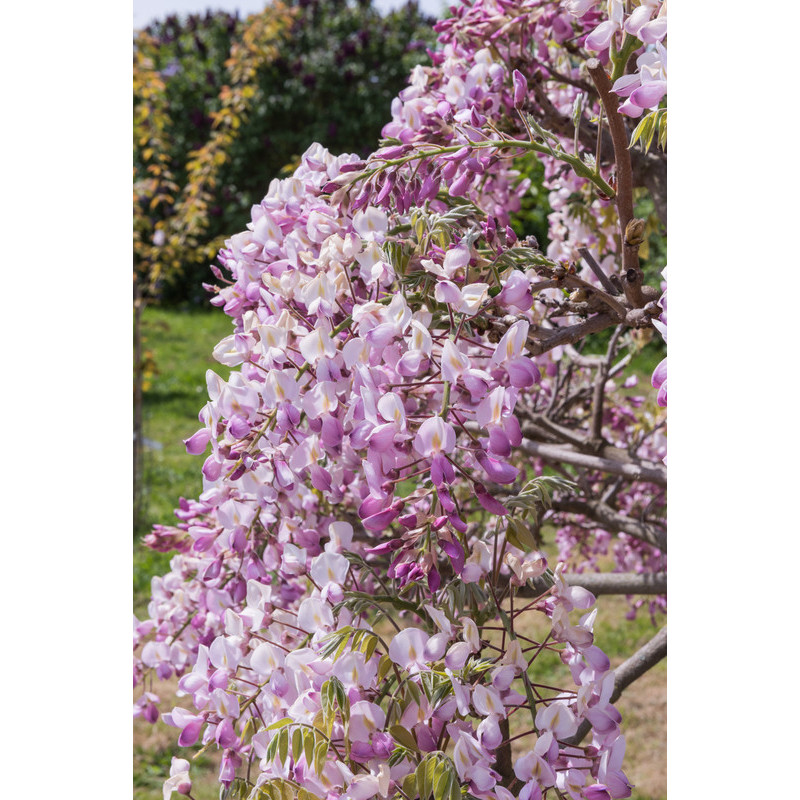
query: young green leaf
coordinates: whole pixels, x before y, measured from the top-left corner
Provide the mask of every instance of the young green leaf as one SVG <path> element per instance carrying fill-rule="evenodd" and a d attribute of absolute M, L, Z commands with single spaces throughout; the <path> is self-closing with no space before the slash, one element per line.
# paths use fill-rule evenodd
<path fill-rule="evenodd" d="M 410 750 L 419 752 L 419 747 L 412 733 L 402 726 L 400 725 L 394 725 L 389 728 L 389 733 L 395 740 L 397 742 Z"/>

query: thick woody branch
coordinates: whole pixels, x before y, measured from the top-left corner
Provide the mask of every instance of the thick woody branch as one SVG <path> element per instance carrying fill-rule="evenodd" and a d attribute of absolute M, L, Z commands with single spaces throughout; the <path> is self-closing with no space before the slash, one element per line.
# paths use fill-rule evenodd
<path fill-rule="evenodd" d="M 609 506 L 597 500 L 582 500 L 570 498 L 562 499 L 555 498 L 553 502 L 552 508 L 557 511 L 584 515 L 597 522 L 603 527 L 616 532 L 623 532 L 657 548 L 663 552 L 667 553 L 667 538 L 665 530 L 650 523 L 638 521 L 619 513 Z"/>
<path fill-rule="evenodd" d="M 627 687 L 667 656 L 667 629 L 665 625 L 655 636 L 638 651 L 615 670 L 615 689 L 611 696 L 611 703 L 616 702 Z"/>
<path fill-rule="evenodd" d="M 527 439 L 522 439 L 521 449 L 528 454 L 542 458 L 548 461 L 557 461 L 613 474 L 622 475 L 631 479 L 651 482 L 661 486 L 666 486 L 667 480 L 666 468 L 656 463 L 632 459 L 625 451 L 610 447 L 603 448 L 600 455 L 594 455 L 578 451 L 570 446 L 540 443 Z"/>
<path fill-rule="evenodd" d="M 565 275 L 561 277 L 539 282 L 531 285 L 532 292 L 539 292 L 545 289 L 554 288 L 561 288 L 580 289 L 604 304 L 621 320 L 625 320 L 629 310 L 612 296 L 619 293 L 611 286 L 612 292 L 610 294 L 599 289 L 595 286 L 575 275 Z"/>
<path fill-rule="evenodd" d="M 601 595 L 618 594 L 665 595 L 667 591 L 667 577 L 665 572 L 644 574 L 626 573 L 568 574 L 564 576 L 567 583 L 572 586 L 581 586 L 597 596 Z"/>
<path fill-rule="evenodd" d="M 616 702 L 627 687 L 667 656 L 667 629 L 665 625 L 653 638 L 638 651 L 615 670 L 615 687 L 610 699 L 611 704 Z M 592 727 L 588 721 L 584 720 L 575 735 L 566 741 L 571 744 L 579 744 Z"/>
<path fill-rule="evenodd" d="M 598 91 L 608 122 L 614 150 L 617 180 L 616 197 L 623 254 L 623 284 L 626 297 L 633 307 L 641 308 L 645 302 L 641 291 L 642 275 L 639 268 L 638 245 L 629 245 L 626 241 L 626 230 L 633 217 L 633 187 L 631 158 L 628 146 L 628 137 L 624 122 L 618 110 L 618 97 L 613 93 L 610 80 L 599 60 L 594 58 L 587 60 L 587 69 Z"/>
<path fill-rule="evenodd" d="M 667 578 L 665 572 L 644 574 L 634 573 L 588 573 L 584 574 L 570 573 L 562 575 L 568 585 L 581 587 L 586 589 L 596 596 L 605 595 L 665 595 L 667 591 Z M 534 581 L 534 585 L 527 584 L 519 588 L 515 594 L 522 597 L 536 597 L 543 593 L 548 588 L 543 583 L 540 587 Z"/>
<path fill-rule="evenodd" d="M 575 343 L 588 335 L 605 329 L 619 323 L 618 318 L 609 314 L 601 313 L 581 323 L 565 327 L 552 329 L 538 328 L 531 330 L 528 336 L 529 342 L 529 351 L 531 355 L 540 355 L 559 346 Z"/>

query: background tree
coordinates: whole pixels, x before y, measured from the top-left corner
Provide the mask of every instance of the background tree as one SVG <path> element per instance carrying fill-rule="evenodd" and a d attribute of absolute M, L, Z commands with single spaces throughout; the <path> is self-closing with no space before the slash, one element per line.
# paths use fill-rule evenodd
<path fill-rule="evenodd" d="M 273 178 L 291 169 L 310 141 L 319 141 L 336 152 L 368 153 L 379 134 L 392 98 L 399 92 L 411 67 L 426 59 L 426 47 L 432 43 L 431 19 L 420 13 L 415 2 L 382 16 L 369 2 L 314 0 L 266 7 L 263 13 L 242 21 L 227 13 L 172 17 L 153 24 L 138 35 L 136 51 L 145 50 L 158 86 L 169 141 L 163 139 L 159 157 L 174 171 L 174 186 L 165 186 L 157 202 L 148 197 L 141 210 L 155 230 L 172 231 L 174 251 L 161 259 L 171 266 L 156 273 L 162 303 L 207 302 L 202 284 L 211 278 L 208 266 L 222 243 L 222 239 L 248 211 L 253 200 Z M 250 24 L 243 50 L 232 52 L 231 46 L 244 38 Z M 144 155 L 144 148 L 135 147 L 135 163 Z M 180 187 L 186 198 L 175 196 L 175 186 Z M 247 53 L 247 65 L 234 66 Z M 231 95 L 239 85 L 240 96 Z"/>

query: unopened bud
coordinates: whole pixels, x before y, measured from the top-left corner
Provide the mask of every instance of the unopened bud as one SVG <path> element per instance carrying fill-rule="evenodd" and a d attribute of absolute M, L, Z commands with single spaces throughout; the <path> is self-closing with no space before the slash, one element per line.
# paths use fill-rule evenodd
<path fill-rule="evenodd" d="M 527 94 L 528 88 L 527 81 L 523 75 L 518 70 L 514 70 L 513 74 L 514 104 L 514 108 L 521 108 L 523 105 Z"/>
<path fill-rule="evenodd" d="M 527 235 L 524 240 L 524 245 L 533 249 L 539 250 L 539 243 L 536 237 L 532 235 Z"/>
<path fill-rule="evenodd" d="M 585 289 L 579 288 L 572 292 L 569 296 L 570 301 L 575 303 L 579 303 L 584 302 L 588 299 L 588 295 Z"/>
<path fill-rule="evenodd" d="M 625 230 L 625 243 L 630 246 L 639 246 L 644 242 L 645 236 L 644 236 L 646 224 L 644 220 L 636 218 L 629 220 Z"/>
<path fill-rule="evenodd" d="M 662 312 L 662 310 L 657 303 L 651 301 L 644 306 L 644 309 L 646 313 L 653 317 L 658 317 Z"/>

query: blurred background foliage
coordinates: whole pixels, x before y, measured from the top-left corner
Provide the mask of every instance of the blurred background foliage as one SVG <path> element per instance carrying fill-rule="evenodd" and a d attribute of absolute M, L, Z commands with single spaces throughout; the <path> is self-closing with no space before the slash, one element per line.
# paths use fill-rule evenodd
<path fill-rule="evenodd" d="M 261 200 L 272 178 L 289 173 L 310 143 L 318 141 L 334 153 L 351 152 L 366 155 L 375 148 L 383 125 L 390 119 L 390 102 L 405 85 L 412 66 L 428 62 L 426 50 L 434 42 L 433 19 L 421 13 L 415 2 L 382 16 L 368 0 L 293 0 L 285 5 L 277 2 L 243 20 L 225 12 L 165 18 L 136 33 L 134 41 L 134 253 L 139 284 L 144 294 L 170 305 L 206 303 L 202 283 L 210 278 L 209 266 L 224 238 L 245 227 L 251 205 Z"/>

